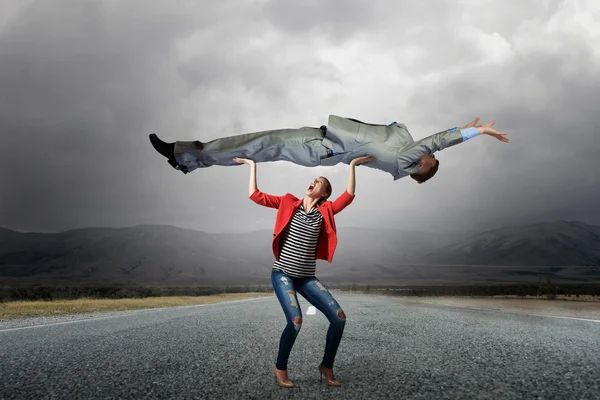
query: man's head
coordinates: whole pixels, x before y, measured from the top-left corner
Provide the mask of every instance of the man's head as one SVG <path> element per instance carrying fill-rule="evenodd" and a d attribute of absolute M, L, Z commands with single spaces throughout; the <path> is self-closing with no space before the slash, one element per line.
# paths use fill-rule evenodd
<path fill-rule="evenodd" d="M 419 162 L 419 172 L 409 175 L 420 184 L 425 182 L 434 176 L 439 168 L 439 162 L 433 154 L 429 154 L 422 157 Z"/>

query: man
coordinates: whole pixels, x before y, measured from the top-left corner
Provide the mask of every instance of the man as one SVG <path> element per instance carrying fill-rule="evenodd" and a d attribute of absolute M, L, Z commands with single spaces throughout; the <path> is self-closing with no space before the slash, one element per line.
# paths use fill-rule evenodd
<path fill-rule="evenodd" d="M 236 157 L 250 159 L 256 162 L 288 161 L 305 166 L 331 166 L 341 162 L 347 164 L 357 157 L 370 156 L 376 159 L 363 165 L 390 173 L 396 180 L 408 175 L 419 183 L 423 183 L 435 175 L 439 167 L 439 161 L 434 157 L 435 152 L 464 142 L 478 135 L 489 135 L 503 142 L 510 142 L 505 133 L 493 130 L 494 121 L 486 125 L 477 125 L 479 118 L 460 128 L 456 127 L 435 134 L 415 142 L 404 124 L 377 125 L 362 122 L 358 120 L 329 115 L 328 125 L 319 128 L 305 127 L 297 129 L 283 129 L 257 132 L 221 138 L 205 143 L 198 141 L 181 141 L 166 143 L 159 139 L 156 134 L 150 134 L 150 140 L 155 149 L 166 158 L 170 165 L 186 174 L 198 168 L 205 168 L 213 165 L 230 166 L 239 164 L 232 160 Z"/>

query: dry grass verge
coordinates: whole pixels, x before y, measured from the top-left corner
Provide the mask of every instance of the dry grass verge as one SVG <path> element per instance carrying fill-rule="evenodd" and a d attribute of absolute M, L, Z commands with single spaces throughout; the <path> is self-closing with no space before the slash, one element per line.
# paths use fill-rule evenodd
<path fill-rule="evenodd" d="M 229 301 L 272 296 L 272 293 L 261 293 L 252 292 L 248 293 L 230 293 L 205 296 L 184 296 L 117 299 L 86 299 L 43 301 L 19 301 L 0 303 L 0 320 L 14 319 L 45 316 L 59 316 L 75 314 L 111 311 L 117 311 L 152 308 L 158 308 L 204 304 L 211 304 Z"/>

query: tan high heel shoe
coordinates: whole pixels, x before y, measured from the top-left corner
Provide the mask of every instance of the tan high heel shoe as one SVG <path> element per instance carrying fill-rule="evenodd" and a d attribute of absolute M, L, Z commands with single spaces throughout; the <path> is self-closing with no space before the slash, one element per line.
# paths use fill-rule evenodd
<path fill-rule="evenodd" d="M 321 363 L 318 368 L 320 373 L 320 381 L 322 381 L 322 377 L 325 376 L 326 378 L 326 382 L 328 386 L 333 386 L 337 387 L 341 386 L 341 382 L 340 382 L 333 377 L 333 379 L 329 379 L 325 373 L 326 366 L 325 368 Z"/>
<path fill-rule="evenodd" d="M 277 370 L 276 366 L 273 366 L 273 370 L 275 374 L 276 379 L 279 386 L 289 388 L 293 388 L 294 386 L 293 382 L 288 379 L 289 380 L 285 381 L 280 380 L 277 374 Z"/>

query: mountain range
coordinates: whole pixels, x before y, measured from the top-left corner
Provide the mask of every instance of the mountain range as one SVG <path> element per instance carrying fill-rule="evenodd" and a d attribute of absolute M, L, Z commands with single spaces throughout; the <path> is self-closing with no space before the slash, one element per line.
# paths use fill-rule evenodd
<path fill-rule="evenodd" d="M 195 285 L 213 286 L 269 284 L 271 267 L 274 257 L 271 248 L 272 231 L 267 230 L 238 234 L 214 234 L 164 225 L 141 225 L 127 228 L 85 228 L 50 234 L 21 232 L 0 228 L 0 285 L 119 283 L 124 284 Z M 332 263 L 317 261 L 317 276 L 328 283 L 389 284 L 426 284 L 518 282 L 543 276 L 557 280 L 587 282 L 600 280 L 600 228 L 580 222 L 559 221 L 501 228 L 470 236 L 458 233 L 453 235 L 391 229 L 375 229 L 359 227 L 338 227 L 338 246 Z"/>

